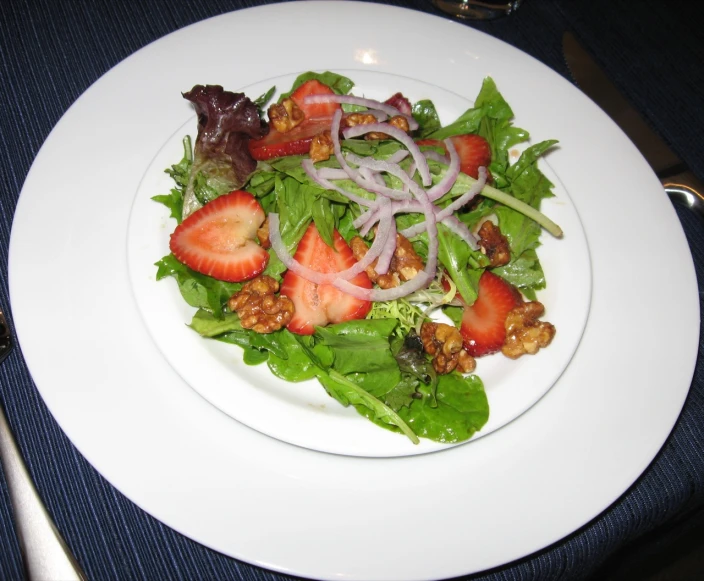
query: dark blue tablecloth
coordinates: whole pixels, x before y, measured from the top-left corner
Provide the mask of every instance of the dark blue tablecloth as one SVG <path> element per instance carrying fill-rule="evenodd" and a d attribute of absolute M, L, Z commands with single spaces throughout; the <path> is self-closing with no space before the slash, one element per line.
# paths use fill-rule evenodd
<path fill-rule="evenodd" d="M 24 179 L 44 139 L 73 101 L 111 67 L 148 43 L 179 28 L 217 14 L 263 3 L 243 0 L 1 0 L 0 5 L 0 275 L 0 306 L 8 306 L 7 252 L 13 213 Z M 526 0 L 515 16 L 497 21 L 466 23 L 520 48 L 566 77 L 568 72 L 561 53 L 562 31 L 573 30 L 589 47 L 606 72 L 700 179 L 704 179 L 704 157 L 701 153 L 704 109 L 704 46 L 701 33 L 702 3 L 683 0 Z M 1 391 L 9 419 L 37 486 L 56 522 L 92 580 L 155 579 L 282 579 L 279 575 L 225 557 L 183 537 L 144 513 L 105 481 L 71 445 L 40 399 L 18 349 L 0 368 Z M 580 531 L 535 555 L 471 579 L 582 579 L 594 574 L 609 558 L 649 537 L 662 538 L 690 522 L 703 522 L 704 497 L 704 358 L 700 341 L 699 359 L 690 393 L 676 428 L 650 467 L 623 497 Z M 0 481 L 0 579 L 21 579 L 21 560 L 13 529 L 5 480 Z M 701 221 L 686 209 L 678 210 L 694 256 L 700 288 L 704 279 L 704 232 Z M 429 0 L 407 0 L 388 3 L 434 13 Z M 667 308 L 667 297 L 654 297 L 655 308 Z M 418 46 L 438 39 L 415 39 Z"/>

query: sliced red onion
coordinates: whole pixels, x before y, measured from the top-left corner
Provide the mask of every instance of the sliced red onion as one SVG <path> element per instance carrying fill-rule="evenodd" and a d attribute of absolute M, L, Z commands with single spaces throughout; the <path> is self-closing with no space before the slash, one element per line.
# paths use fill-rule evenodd
<path fill-rule="evenodd" d="M 444 176 L 437 184 L 428 190 L 428 197 L 433 202 L 449 192 L 454 184 L 460 172 L 460 160 L 456 149 L 450 139 L 444 140 L 449 156 L 449 163 Z"/>
<path fill-rule="evenodd" d="M 308 157 L 302 160 L 301 165 L 308 176 L 319 185 L 326 189 L 336 191 L 349 199 L 363 207 L 374 208 L 378 205 L 378 202 L 364 198 L 346 190 L 319 176 L 318 172 L 313 163 Z"/>
<path fill-rule="evenodd" d="M 432 150 L 427 150 L 422 152 L 427 159 L 431 160 L 448 165 L 450 161 L 448 157 L 441 154 L 436 151 Z"/>
<path fill-rule="evenodd" d="M 463 222 L 453 215 L 442 220 L 442 224 L 467 243 L 472 250 L 476 250 L 479 248 L 476 237 L 471 232 L 467 226 Z"/>
<path fill-rule="evenodd" d="M 366 237 L 373 227 L 378 221 L 378 214 L 375 214 L 372 220 L 368 220 L 360 229 L 359 227 L 359 232 L 362 237 Z"/>
<path fill-rule="evenodd" d="M 378 184 L 373 181 L 366 180 L 360 175 L 359 171 L 349 166 L 342 152 L 339 136 L 341 116 L 341 111 L 337 110 L 333 116 L 331 127 L 331 137 L 333 144 L 334 155 L 341 167 L 346 173 L 348 177 L 361 187 L 377 194 L 396 199 L 402 199 L 408 197 L 407 193 L 398 191 Z"/>
<path fill-rule="evenodd" d="M 415 277 L 403 283 L 397 287 L 386 289 L 368 289 L 357 286 L 346 280 L 339 280 L 332 284 L 340 290 L 356 298 L 367 301 L 380 302 L 394 300 L 401 298 L 426 286 L 432 281 L 434 277 L 428 277 L 426 271 L 421 271 Z"/>
<path fill-rule="evenodd" d="M 443 209 L 438 212 L 437 217 L 438 220 L 443 220 L 461 208 L 474 198 L 478 194 L 482 191 L 486 183 L 487 173 L 486 168 L 482 166 L 478 168 L 478 180 L 471 186 L 469 190 L 457 198 L 451 203 Z"/>
<path fill-rule="evenodd" d="M 338 168 L 323 167 L 321 168 L 316 168 L 317 173 L 317 177 L 328 180 L 332 179 L 339 180 L 348 179 L 349 177 L 346 172 L 342 169 Z"/>
<path fill-rule="evenodd" d="M 393 154 L 388 157 L 386 161 L 390 163 L 399 163 L 409 155 L 409 151 L 404 149 L 399 149 Z"/>
<path fill-rule="evenodd" d="M 377 172 L 372 171 L 369 167 L 359 167 L 358 169 L 360 174 L 363 179 L 370 182 L 374 182 L 378 185 L 385 187 L 386 185 L 384 181 L 382 176 Z"/>
<path fill-rule="evenodd" d="M 340 138 L 339 139 L 340 131 L 340 124 L 342 116 L 342 112 L 338 109 L 333 116 L 331 126 L 331 138 L 333 145 L 334 155 L 341 167 L 347 174 L 350 179 L 354 179 L 359 177 L 358 172 L 352 169 L 347 163 L 342 153 Z"/>
<path fill-rule="evenodd" d="M 470 189 L 441 210 L 432 203 L 451 191 L 459 172 L 459 155 L 450 140 L 445 140 L 448 157 L 440 156 L 431 151 L 422 152 L 406 133 L 388 124 L 375 123 L 345 128 L 341 134 L 348 139 L 372 132 L 383 132 L 403 144 L 406 149 L 400 149 L 384 161 L 347 152 L 343 154 L 340 138 L 340 126 L 342 113 L 339 109 L 333 117 L 331 131 L 334 152 L 341 168 L 316 168 L 310 159 L 303 160 L 302 166 L 310 178 L 322 187 L 337 191 L 366 210 L 352 223 L 364 237 L 376 226 L 374 241 L 364 257 L 350 268 L 340 273 L 320 273 L 302 265 L 289 254 L 280 236 L 278 214 L 270 213 L 270 238 L 273 249 L 287 268 L 315 284 L 330 284 L 344 292 L 363 300 L 378 301 L 394 300 L 426 287 L 436 276 L 439 243 L 437 225 L 439 221 L 464 240 L 473 250 L 477 248 L 476 238 L 453 213 L 482 191 L 486 182 L 486 168 L 479 168 L 479 178 Z M 409 238 L 426 231 L 428 235 L 428 258 L 424 269 L 412 279 L 392 289 L 363 289 L 349 281 L 376 261 L 375 270 L 380 274 L 387 273 L 396 249 L 396 213 L 423 213 L 425 220 L 400 233 Z M 426 190 L 411 178 L 417 169 L 425 188 L 433 184 L 427 161 L 431 157 L 449 166 L 438 183 Z M 328 180 L 352 179 L 359 186 L 377 195 L 376 200 L 369 200 L 349 192 Z M 391 106 L 356 98 L 339 99 L 323 95 L 324 99 L 306 98 L 307 102 L 344 102 L 378 108 Z M 397 177 L 403 184 L 403 189 L 399 190 L 387 187 L 381 172 Z M 412 158 L 410 175 L 398 164 L 410 154 Z"/>
<path fill-rule="evenodd" d="M 387 241 L 380 255 L 379 255 L 377 263 L 374 268 L 379 275 L 383 275 L 387 273 L 390 267 L 391 261 L 394 255 L 396 248 L 396 224 L 394 219 L 389 220 L 389 226 L 387 236 Z M 389 210 L 389 214 L 391 217 L 391 213 Z"/>
<path fill-rule="evenodd" d="M 378 122 L 382 122 L 386 121 L 389 117 L 387 113 L 377 110 L 370 110 L 369 113 L 375 116 Z"/>
<path fill-rule="evenodd" d="M 353 221 L 353 226 L 358 229 L 364 225 L 369 221 L 375 217 L 377 210 L 375 209 L 369 209 L 363 213 L 357 218 Z"/>
<path fill-rule="evenodd" d="M 370 168 L 359 168 L 360 178 L 354 180 L 356 184 L 372 192 L 390 199 L 398 200 L 411 199 L 411 194 L 406 191 L 389 188 L 385 183 L 382 177 L 377 173 L 371 172 Z"/>
<path fill-rule="evenodd" d="M 479 193 L 482 191 L 486 182 L 487 173 L 485 167 L 479 167 L 479 179 L 472 185 L 468 191 L 457 198 L 450 204 L 446 208 L 442 209 L 434 206 L 435 212 L 435 220 L 445 223 L 445 220 L 453 216 L 454 212 L 458 210 L 465 205 Z M 424 231 L 425 227 L 423 223 L 419 223 L 406 229 L 401 232 L 406 237 L 411 238 L 419 234 Z"/>
<path fill-rule="evenodd" d="M 378 160 L 372 157 L 360 157 L 352 153 L 347 153 L 345 156 L 347 160 L 361 167 L 365 167 L 378 172 L 385 172 L 398 178 L 402 181 L 416 197 L 424 190 L 402 169 L 400 165 L 383 160 Z M 392 195 L 387 196 L 395 199 L 406 199 L 411 196 L 406 192 L 391 189 Z"/>
<path fill-rule="evenodd" d="M 428 233 L 428 258 L 424 270 L 420 272 L 413 278 L 396 287 L 388 289 L 367 289 L 359 287 L 346 280 L 338 280 L 333 283 L 335 287 L 356 298 L 376 302 L 394 300 L 405 296 L 427 286 L 435 277 L 437 267 L 438 239 L 434 208 L 426 196 L 422 196 L 418 201 L 426 218 L 424 224 Z"/>
<path fill-rule="evenodd" d="M 346 128 L 342 131 L 345 138 L 354 138 L 372 132 L 379 132 L 384 133 L 402 143 L 408 150 L 416 163 L 423 185 L 427 187 L 432 183 L 431 177 L 426 158 L 421 152 L 419 147 L 407 133 L 387 123 L 373 123 Z"/>
<path fill-rule="evenodd" d="M 417 166 L 415 162 L 412 162 L 409 166 L 407 171 L 406 172 L 408 176 L 412 178 L 412 177 L 415 173 L 416 172 Z"/>
<path fill-rule="evenodd" d="M 304 103 L 308 104 L 329 103 L 347 104 L 366 107 L 366 108 L 378 110 L 383 112 L 390 116 L 400 115 L 407 119 L 410 129 L 414 130 L 418 128 L 418 124 L 412 116 L 404 114 L 397 108 L 373 99 L 369 99 L 347 95 L 319 94 L 321 95 L 309 95 L 304 98 Z"/>

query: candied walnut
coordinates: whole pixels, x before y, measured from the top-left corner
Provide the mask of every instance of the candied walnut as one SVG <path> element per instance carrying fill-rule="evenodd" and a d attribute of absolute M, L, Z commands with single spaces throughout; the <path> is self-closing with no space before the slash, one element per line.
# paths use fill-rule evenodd
<path fill-rule="evenodd" d="M 403 281 L 409 280 L 415 277 L 425 266 L 421 259 L 415 251 L 410 241 L 399 233 L 396 237 L 396 248 L 391 263 L 391 268 L 398 273 Z"/>
<path fill-rule="evenodd" d="M 250 329 L 263 334 L 270 333 L 283 327 L 289 323 L 294 312 L 294 306 L 291 300 L 287 297 L 274 294 L 279 290 L 279 283 L 274 279 L 266 275 L 261 275 L 248 282 L 227 301 L 230 309 L 238 314 L 243 328 Z"/>
<path fill-rule="evenodd" d="M 353 127 L 359 125 L 363 125 L 375 123 L 378 121 L 376 116 L 370 113 L 352 113 L 345 116 L 341 119 L 341 128 Z"/>
<path fill-rule="evenodd" d="M 269 249 L 271 245 L 269 237 L 269 219 L 268 215 L 263 223 L 258 229 L 256 233 L 257 238 L 262 248 Z"/>
<path fill-rule="evenodd" d="M 410 131 L 408 120 L 405 116 L 398 115 L 393 117 L 389 119 L 388 123 L 394 127 L 403 131 L 407 133 Z"/>
<path fill-rule="evenodd" d="M 387 122 L 390 125 L 407 133 L 409 132 L 409 127 L 408 120 L 403 116 L 395 116 L 390 118 Z M 385 133 L 381 132 L 370 132 L 365 135 L 365 139 L 370 140 L 378 140 L 389 139 L 389 135 Z"/>
<path fill-rule="evenodd" d="M 378 274 L 375 269 L 378 261 L 374 261 L 367 267 L 366 272 L 370 279 L 382 289 L 394 288 L 400 285 L 402 281 L 407 281 L 412 279 L 424 268 L 424 264 L 407 238 L 397 233 L 396 238 L 396 247 L 387 274 Z M 366 255 L 368 248 L 363 239 L 355 236 L 350 242 L 353 254 L 358 262 Z"/>
<path fill-rule="evenodd" d="M 280 104 L 274 104 L 269 107 L 268 111 L 268 115 L 271 125 L 278 131 L 282 133 L 287 133 L 300 124 L 305 119 L 305 115 L 302 110 L 298 107 L 294 101 L 290 99 L 286 99 Z"/>
<path fill-rule="evenodd" d="M 489 220 L 486 220 L 481 226 L 478 232 L 480 249 L 490 259 L 490 267 L 494 268 L 508 264 L 511 260 L 509 242 L 497 226 Z"/>
<path fill-rule="evenodd" d="M 315 162 L 323 161 L 329 159 L 334 152 L 334 148 L 331 136 L 330 131 L 324 131 L 314 137 L 311 143 L 309 154 L 312 161 Z"/>
<path fill-rule="evenodd" d="M 537 320 L 544 314 L 544 306 L 538 301 L 524 303 L 510 311 L 505 321 L 506 339 L 501 350 L 503 354 L 510 358 L 515 359 L 525 354 L 536 354 L 540 348 L 546 348 L 551 342 L 557 330 L 551 323 Z"/>
<path fill-rule="evenodd" d="M 421 328 L 420 336 L 425 352 L 434 357 L 432 362 L 434 370 L 439 374 L 447 374 L 456 369 L 463 373 L 470 373 L 476 368 L 476 361 L 463 347 L 462 337 L 458 329 L 453 326 L 441 323 L 424 323 Z"/>

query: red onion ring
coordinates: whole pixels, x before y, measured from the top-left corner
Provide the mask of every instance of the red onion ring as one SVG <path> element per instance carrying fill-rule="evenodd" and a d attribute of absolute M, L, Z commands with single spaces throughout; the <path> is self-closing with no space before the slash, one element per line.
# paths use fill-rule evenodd
<path fill-rule="evenodd" d="M 342 131 L 345 138 L 354 138 L 372 132 L 379 132 L 384 133 L 402 143 L 410 153 L 416 163 L 423 185 L 427 187 L 432 183 L 431 177 L 426 158 L 421 151 L 419 147 L 407 133 L 387 123 L 372 123 L 346 128 Z"/>
<path fill-rule="evenodd" d="M 456 181 L 460 171 L 460 160 L 456 149 L 450 139 L 446 139 L 444 142 L 449 155 L 449 163 L 445 175 L 438 183 L 428 190 L 428 197 L 433 202 L 449 192 Z M 433 152 L 424 152 L 428 154 Z"/>
<path fill-rule="evenodd" d="M 435 220 L 435 214 L 434 207 L 426 196 L 421 195 L 419 201 L 426 218 L 424 223 L 428 234 L 428 258 L 424 270 L 420 272 L 413 278 L 396 287 L 388 289 L 367 289 L 359 287 L 346 280 L 337 280 L 332 284 L 338 289 L 356 298 L 376 302 L 395 300 L 427 286 L 435 277 L 437 266 L 438 244 L 437 226 Z"/>
<path fill-rule="evenodd" d="M 374 171 L 381 172 L 385 172 L 399 178 L 410 191 L 416 195 L 423 191 L 401 167 L 400 165 L 383 160 L 378 160 L 372 157 L 360 157 L 352 153 L 347 153 L 344 157 L 351 162 L 361 167 L 366 167 Z M 391 189 L 394 194 L 387 196 L 394 199 L 408 199 L 411 197 L 409 193 Z"/>
<path fill-rule="evenodd" d="M 485 185 L 487 175 L 486 168 L 480 166 L 479 171 L 479 179 L 472 185 L 468 191 L 457 198 L 445 208 L 441 209 L 434 206 L 435 210 L 435 220 L 445 223 L 445 220 L 452 217 L 455 212 L 465 205 L 479 193 L 481 192 Z M 411 238 L 421 233 L 425 228 L 422 222 L 402 231 L 401 234 L 409 238 Z M 474 243 L 476 246 L 476 238 Z"/>
<path fill-rule="evenodd" d="M 478 180 L 471 186 L 469 190 L 457 198 L 437 214 L 437 219 L 442 220 L 450 216 L 473 199 L 476 195 L 480 193 L 486 184 L 487 174 L 486 168 L 482 166 L 478 170 Z"/>
<path fill-rule="evenodd" d="M 305 172 L 312 180 L 325 189 L 336 191 L 362 207 L 375 208 L 378 204 L 378 202 L 374 200 L 369 200 L 346 190 L 319 176 L 318 172 L 314 166 L 313 162 L 308 158 L 302 160 L 301 164 Z"/>

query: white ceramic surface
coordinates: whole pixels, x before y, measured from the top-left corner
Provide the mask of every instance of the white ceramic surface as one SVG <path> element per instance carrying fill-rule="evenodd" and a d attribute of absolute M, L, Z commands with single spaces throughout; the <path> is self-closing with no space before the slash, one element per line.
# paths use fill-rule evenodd
<path fill-rule="evenodd" d="M 672 429 L 688 392 L 697 351 L 699 320 L 697 287 L 688 247 L 675 213 L 645 161 L 623 134 L 596 106 L 561 77 L 516 49 L 455 22 L 387 6 L 349 2 L 298 2 L 234 12 L 185 28 L 142 49 L 102 77 L 69 109 L 45 142 L 28 176 L 17 207 L 10 248 L 10 287 L 13 315 L 22 350 L 41 395 L 65 432 L 96 469 L 136 504 L 185 535 L 233 557 L 287 573 L 326 579 L 437 579 L 493 568 L 545 547 L 577 529 L 615 501 L 647 467 Z M 199 82 L 244 87 L 271 77 L 312 69 L 373 71 L 416 79 L 459 95 L 474 96 L 483 77 L 490 74 L 514 109 L 517 125 L 530 129 L 534 140 L 557 137 L 562 145 L 548 160 L 583 222 L 592 262 L 592 304 L 581 343 L 564 373 L 537 404 L 505 427 L 471 443 L 436 453 L 402 458 L 372 459 L 326 454 L 283 443 L 242 425 L 200 397 L 168 364 L 143 323 L 131 289 L 128 265 L 128 224 L 135 194 L 149 164 L 168 138 L 193 116 L 186 102 L 173 96 Z M 281 43 L 260 43 L 256 58 L 251 57 L 251 42 L 264 28 Z M 442 38 L 409 56 L 410 39 Z M 669 296 L 668 310 L 652 309 L 652 292 Z M 653 291 L 653 265 L 668 264 L 668 277 L 657 277 L 657 291 Z M 619 244 L 638 249 L 624 262 L 613 255 Z M 74 145 L 87 142 L 94 147 L 81 149 L 81 172 L 75 172 Z M 38 311 L 50 283 L 53 308 Z M 334 34 L 324 51 L 318 50 L 321 36 Z M 296 38 L 280 50 L 296 21 Z M 45 330 L 62 328 L 63 342 Z M 94 141 L 96 127 L 104 128 L 105 139 Z M 403 20 L 403 28 L 389 29 L 388 22 Z M 341 26 L 356 34 L 337 35 Z M 669 341 L 642 341 L 655 335 Z"/>

